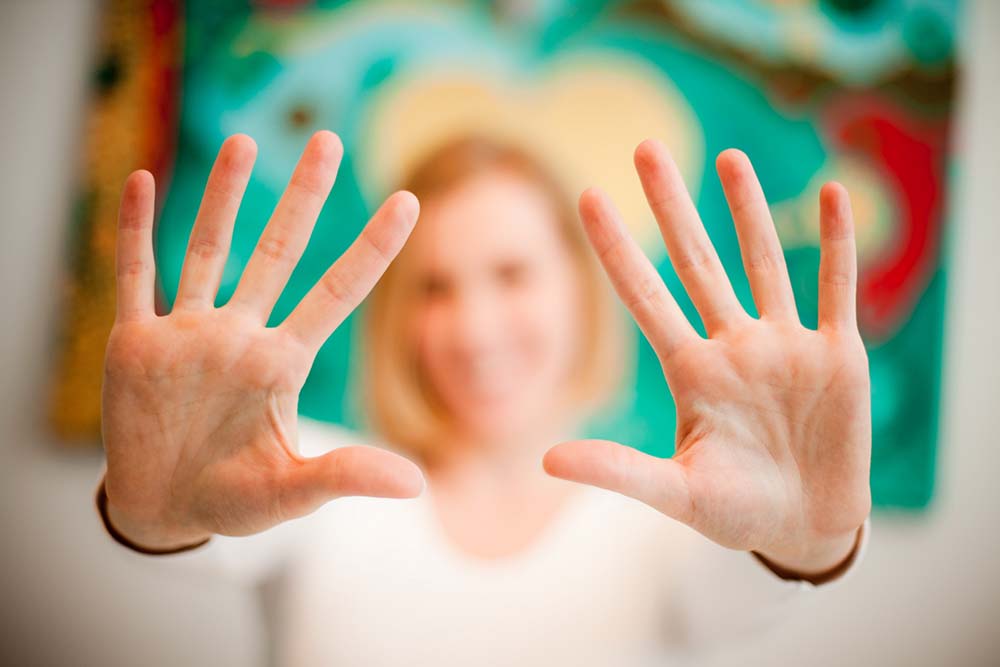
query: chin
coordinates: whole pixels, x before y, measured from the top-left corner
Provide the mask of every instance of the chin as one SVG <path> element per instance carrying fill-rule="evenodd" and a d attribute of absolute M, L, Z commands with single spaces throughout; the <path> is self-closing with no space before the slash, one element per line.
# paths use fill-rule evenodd
<path fill-rule="evenodd" d="M 539 403 L 531 405 L 522 400 L 512 402 L 492 402 L 488 404 L 465 405 L 458 413 L 462 415 L 459 420 L 464 425 L 467 432 L 485 440 L 503 438 L 507 436 L 522 436 L 539 426 L 539 419 L 545 416 L 535 408 Z"/>

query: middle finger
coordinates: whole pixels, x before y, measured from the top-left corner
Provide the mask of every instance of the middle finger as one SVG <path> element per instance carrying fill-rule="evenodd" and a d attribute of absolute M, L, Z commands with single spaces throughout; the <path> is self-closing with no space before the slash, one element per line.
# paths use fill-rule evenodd
<path fill-rule="evenodd" d="M 261 236 L 230 303 L 235 306 L 249 310 L 266 322 L 274 305 L 306 247 L 313 228 L 334 182 L 343 152 L 342 144 L 336 135 L 328 131 L 319 131 L 310 139 L 293 173 L 288 185 Z"/>
<path fill-rule="evenodd" d="M 653 140 L 646 140 L 635 151 L 635 164 L 647 199 L 656 218 L 672 264 L 699 313 L 709 335 L 726 328 L 741 317 L 748 317 L 737 299 L 723 267 L 702 223 L 677 167 L 662 144 Z"/>

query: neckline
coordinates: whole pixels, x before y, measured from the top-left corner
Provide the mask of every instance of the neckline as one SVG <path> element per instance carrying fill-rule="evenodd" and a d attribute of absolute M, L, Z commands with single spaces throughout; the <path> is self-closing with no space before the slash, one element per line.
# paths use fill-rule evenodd
<path fill-rule="evenodd" d="M 598 498 L 600 490 L 588 485 L 577 485 L 583 487 L 574 491 L 550 519 L 542 532 L 525 546 L 510 554 L 494 557 L 482 557 L 471 554 L 460 547 L 448 533 L 436 509 L 431 488 L 429 484 L 425 491 L 422 506 L 422 519 L 428 529 L 429 538 L 433 546 L 443 553 L 444 557 L 458 566 L 468 570 L 500 571 L 515 568 L 524 562 L 534 560 L 553 546 L 572 526 L 584 509 Z"/>

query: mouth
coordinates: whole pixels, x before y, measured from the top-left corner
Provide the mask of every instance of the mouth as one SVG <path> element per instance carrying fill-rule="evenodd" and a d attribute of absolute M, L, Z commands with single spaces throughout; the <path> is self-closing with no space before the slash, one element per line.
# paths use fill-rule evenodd
<path fill-rule="evenodd" d="M 462 364 L 459 374 L 460 382 L 464 392 L 470 397 L 478 401 L 489 402 L 496 402 L 506 399 L 515 392 L 519 384 L 519 375 L 516 371 L 516 364 L 506 355 L 490 355 L 474 359 Z"/>

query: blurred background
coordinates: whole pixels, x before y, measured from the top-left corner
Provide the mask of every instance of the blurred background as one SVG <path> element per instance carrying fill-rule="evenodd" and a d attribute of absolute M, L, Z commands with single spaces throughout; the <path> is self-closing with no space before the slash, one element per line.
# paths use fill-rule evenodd
<path fill-rule="evenodd" d="M 142 568 L 102 533 L 91 500 L 103 464 L 98 435 L 101 354 L 113 313 L 114 216 L 120 185 L 129 170 L 144 167 L 157 174 L 160 208 L 156 235 L 162 308 L 169 308 L 202 185 L 220 142 L 233 132 L 256 138 L 261 152 L 240 216 L 219 299 L 227 299 L 307 137 L 318 128 L 334 129 L 345 140 L 346 162 L 307 253 L 273 314 L 280 320 L 350 240 L 402 172 L 433 144 L 470 129 L 528 143 L 576 190 L 600 182 L 620 201 L 634 232 L 676 294 L 681 294 L 632 174 L 630 154 L 638 140 L 655 135 L 670 145 L 743 302 L 752 308 L 732 229 L 712 164 L 721 149 L 736 145 L 750 154 L 772 206 L 805 324 L 815 325 L 817 242 L 816 192 L 823 181 L 837 178 L 849 187 L 857 214 L 861 260 L 860 321 L 871 359 L 875 432 L 872 481 L 876 506 L 867 563 L 854 577 L 772 633 L 710 657 L 718 664 L 998 664 L 1000 650 L 993 619 L 1000 610 L 1000 536 L 991 529 L 999 516 L 1000 360 L 991 348 L 1000 319 L 1000 270 L 994 192 L 1000 173 L 999 3 L 919 0 L 472 2 L 125 2 L 8 0 L 0 5 L 3 95 L 0 119 L 5 154 L 0 179 L 3 314 L 0 390 L 3 516 L 0 663 L 21 665 L 260 664 L 266 651 L 253 591 L 201 579 L 189 580 Z M 589 428 L 661 455 L 674 418 L 652 350 L 639 344 L 630 389 Z M 310 416 L 359 428 L 351 368 L 350 321 L 325 346 L 302 395 L 301 410 Z"/>

